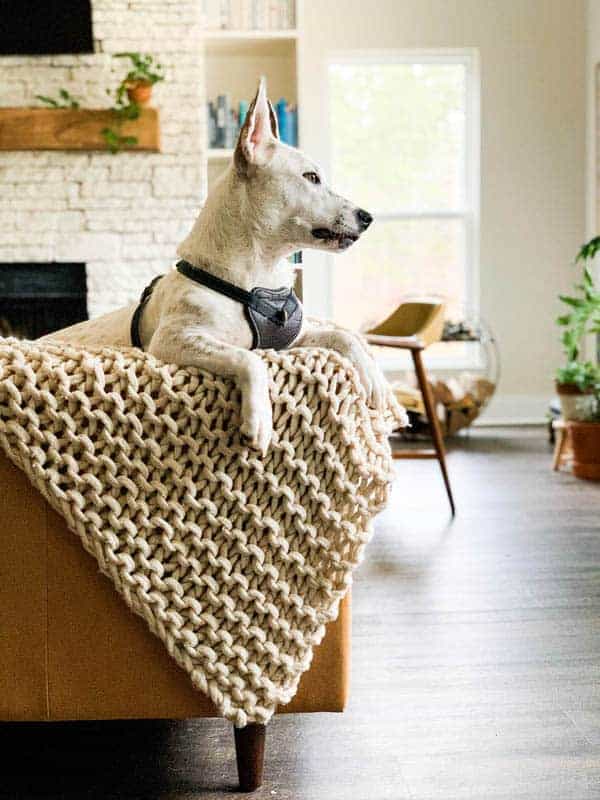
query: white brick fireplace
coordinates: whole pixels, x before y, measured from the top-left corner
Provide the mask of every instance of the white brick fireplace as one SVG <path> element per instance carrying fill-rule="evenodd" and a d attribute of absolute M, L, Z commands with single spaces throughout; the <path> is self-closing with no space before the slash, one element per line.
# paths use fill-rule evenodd
<path fill-rule="evenodd" d="M 112 54 L 123 51 L 151 52 L 164 65 L 167 80 L 154 86 L 152 105 L 160 108 L 162 153 L 0 152 L 0 262 L 86 262 L 89 312 L 92 317 L 136 299 L 147 282 L 174 260 L 176 247 L 193 222 L 205 194 L 204 82 L 199 0 L 92 0 L 94 55 L 0 57 L 0 106 L 37 106 L 36 94 L 55 96 L 62 86 L 81 101 L 82 107 L 99 108 L 109 105 L 105 89 L 115 87 L 125 72 L 128 61 L 112 58 Z"/>

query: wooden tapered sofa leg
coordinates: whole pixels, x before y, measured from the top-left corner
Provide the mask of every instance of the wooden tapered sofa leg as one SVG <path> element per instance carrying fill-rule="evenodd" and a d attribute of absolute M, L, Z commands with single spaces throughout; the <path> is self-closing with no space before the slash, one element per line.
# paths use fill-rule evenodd
<path fill-rule="evenodd" d="M 234 727 L 235 745 L 240 791 L 245 792 L 253 791 L 261 786 L 263 778 L 264 750 L 265 744 L 266 726 L 252 723 L 242 728 Z"/>

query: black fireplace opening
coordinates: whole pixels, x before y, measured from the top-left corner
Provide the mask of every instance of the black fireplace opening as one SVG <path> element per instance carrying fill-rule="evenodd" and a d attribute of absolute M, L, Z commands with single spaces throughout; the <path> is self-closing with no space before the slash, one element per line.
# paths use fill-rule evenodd
<path fill-rule="evenodd" d="M 0 336 L 34 339 L 88 319 L 86 267 L 84 263 L 0 263 Z"/>

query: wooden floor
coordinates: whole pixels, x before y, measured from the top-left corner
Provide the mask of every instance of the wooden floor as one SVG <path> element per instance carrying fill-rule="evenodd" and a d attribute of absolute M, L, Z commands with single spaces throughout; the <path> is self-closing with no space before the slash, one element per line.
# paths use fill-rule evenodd
<path fill-rule="evenodd" d="M 398 462 L 398 479 L 391 506 L 379 519 L 377 534 L 355 583 L 352 700 L 345 715 L 280 716 L 268 727 L 266 785 L 252 797 L 282 800 L 430 800 L 493 800 L 598 800 L 600 796 L 600 486 L 550 471 L 551 452 L 541 428 L 478 432 L 455 448 L 448 459 L 458 507 L 457 519 L 450 523 L 442 483 L 434 462 Z M 58 728 L 0 727 L 0 797 L 129 798 L 231 798 L 235 775 L 231 727 L 220 720 L 183 723 L 83 724 Z"/>

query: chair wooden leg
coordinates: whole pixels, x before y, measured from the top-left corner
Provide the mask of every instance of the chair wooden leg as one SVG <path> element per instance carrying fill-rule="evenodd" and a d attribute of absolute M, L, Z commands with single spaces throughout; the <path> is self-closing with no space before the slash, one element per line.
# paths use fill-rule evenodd
<path fill-rule="evenodd" d="M 240 788 L 241 792 L 252 792 L 261 786 L 263 778 L 263 772 L 266 726 L 259 724 L 250 724 L 242 728 L 234 727 L 234 731 L 237 765 Z"/>
<path fill-rule="evenodd" d="M 564 461 L 566 460 L 568 439 L 568 431 L 563 421 L 558 425 L 554 425 L 555 437 L 555 444 L 553 460 L 553 470 L 559 471 L 563 465 Z"/>
<path fill-rule="evenodd" d="M 422 396 L 431 431 L 434 446 L 440 466 L 445 486 L 451 509 L 452 516 L 455 516 L 455 506 L 446 465 L 445 449 L 439 421 L 435 408 L 434 398 L 427 377 L 424 367 L 420 350 L 411 350 L 417 380 Z"/>

